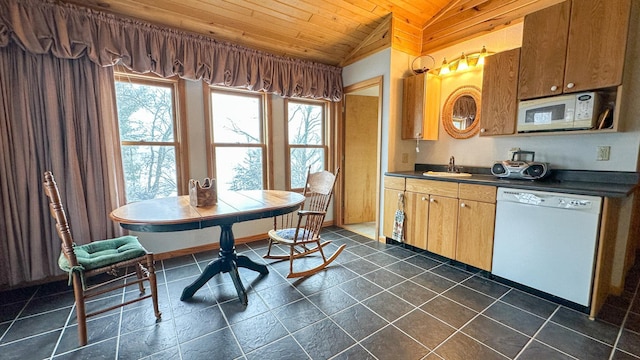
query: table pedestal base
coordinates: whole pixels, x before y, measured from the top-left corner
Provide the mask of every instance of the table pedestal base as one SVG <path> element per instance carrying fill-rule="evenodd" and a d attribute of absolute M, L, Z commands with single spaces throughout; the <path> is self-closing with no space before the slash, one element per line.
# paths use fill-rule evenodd
<path fill-rule="evenodd" d="M 243 267 L 266 275 L 269 272 L 266 266 L 261 264 L 256 263 L 244 255 L 236 255 L 232 230 L 232 224 L 221 224 L 220 247 L 219 258 L 210 262 L 206 267 L 201 275 L 191 284 L 184 288 L 180 300 L 185 300 L 189 299 L 210 279 L 215 275 L 221 272 L 230 274 L 240 300 L 243 305 L 248 305 L 248 300 L 246 291 L 241 281 L 238 271 L 238 267 Z"/>

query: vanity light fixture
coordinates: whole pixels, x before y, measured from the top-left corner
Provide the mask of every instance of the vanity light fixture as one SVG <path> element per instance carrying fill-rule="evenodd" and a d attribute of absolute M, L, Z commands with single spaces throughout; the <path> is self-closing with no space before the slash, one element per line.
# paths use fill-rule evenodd
<path fill-rule="evenodd" d="M 480 66 L 484 66 L 485 57 L 489 54 L 484 45 L 481 50 L 477 52 L 466 54 L 463 51 L 460 57 L 456 59 L 449 62 L 448 63 L 445 57 L 439 69 L 434 69 L 431 73 L 436 73 L 441 76 L 450 73 L 455 72 L 459 72 L 463 71 Z"/>
<path fill-rule="evenodd" d="M 457 71 L 463 71 L 468 69 L 469 67 L 469 65 L 467 61 L 467 58 L 463 52 L 458 62 L 458 64 L 456 70 Z"/>
<path fill-rule="evenodd" d="M 443 62 L 439 71 L 439 75 L 444 75 L 449 73 L 450 71 L 449 65 L 447 62 L 445 57 L 443 61 Z"/>
<path fill-rule="evenodd" d="M 480 52 L 477 63 L 477 67 L 478 65 L 483 66 L 484 64 L 485 58 L 487 54 L 487 51 L 485 46 L 483 46 L 481 51 Z"/>

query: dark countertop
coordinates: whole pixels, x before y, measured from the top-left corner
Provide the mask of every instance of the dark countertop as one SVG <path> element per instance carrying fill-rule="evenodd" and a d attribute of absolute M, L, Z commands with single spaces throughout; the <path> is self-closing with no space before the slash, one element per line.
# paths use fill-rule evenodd
<path fill-rule="evenodd" d="M 570 170 L 554 170 L 549 177 L 541 180 L 529 180 L 503 179 L 492 175 L 488 169 L 479 168 L 463 167 L 461 171 L 471 173 L 471 177 L 436 177 L 424 176 L 422 172 L 431 171 L 446 171 L 446 166 L 416 164 L 416 171 L 388 172 L 384 175 L 392 176 L 463 183 L 468 183 L 540 191 L 558 192 L 572 194 L 608 197 L 625 197 L 631 194 L 638 184 L 640 177 L 638 173 L 630 172 L 592 171 Z"/>

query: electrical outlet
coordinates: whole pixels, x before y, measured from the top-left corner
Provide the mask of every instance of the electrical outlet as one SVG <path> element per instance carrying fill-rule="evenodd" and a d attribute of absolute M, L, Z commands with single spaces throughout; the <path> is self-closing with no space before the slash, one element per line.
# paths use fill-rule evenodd
<path fill-rule="evenodd" d="M 402 153 L 401 158 L 402 163 L 408 163 L 408 153 Z"/>
<path fill-rule="evenodd" d="M 597 155 L 596 160 L 599 161 L 608 161 L 610 158 L 610 146 L 598 146 L 597 149 Z"/>

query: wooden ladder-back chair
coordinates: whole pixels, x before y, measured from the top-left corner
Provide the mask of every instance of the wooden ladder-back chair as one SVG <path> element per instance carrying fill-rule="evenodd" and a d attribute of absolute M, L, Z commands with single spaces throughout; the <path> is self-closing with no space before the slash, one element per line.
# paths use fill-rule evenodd
<path fill-rule="evenodd" d="M 96 241 L 83 245 L 76 245 L 72 238 L 64 207 L 61 203 L 58 187 L 51 172 L 47 171 L 44 175 L 44 191 L 50 201 L 49 207 L 52 216 L 56 221 L 57 232 L 62 241 L 62 250 L 58 262 L 60 268 L 69 274 L 69 282 L 73 284 L 80 346 L 87 345 L 87 339 L 86 318 L 137 302 L 151 297 L 156 318 L 160 320 L 161 314 L 158 305 L 157 286 L 153 254 L 146 251 L 134 236 L 125 236 L 113 239 Z M 151 293 L 107 308 L 100 309 L 90 313 L 85 312 L 85 301 L 108 292 L 130 286 L 138 285 L 141 295 L 145 292 L 143 281 L 149 281 Z M 91 285 L 87 285 L 89 277 L 101 274 L 107 274 L 114 275 L 101 282 L 91 280 Z M 138 277 L 132 281 L 127 278 L 134 276 Z M 130 267 L 136 271 L 127 271 Z"/>
<path fill-rule="evenodd" d="M 268 232 L 269 242 L 267 253 L 263 258 L 272 259 L 289 260 L 290 266 L 288 278 L 309 276 L 323 269 L 333 261 L 344 249 L 346 245 L 341 245 L 330 257 L 326 257 L 322 249 L 332 241 L 321 241 L 320 234 L 327 210 L 333 195 L 334 187 L 339 171 L 339 167 L 334 175 L 328 171 L 323 171 L 315 173 L 311 173 L 309 168 L 305 187 L 302 194 L 307 198 L 301 209 L 296 213 L 292 213 L 280 216 L 274 218 L 274 228 Z M 300 271 L 294 271 L 294 260 L 317 252 L 321 255 L 322 261 L 320 265 Z M 289 255 L 274 255 L 270 253 L 275 242 L 289 247 Z"/>

